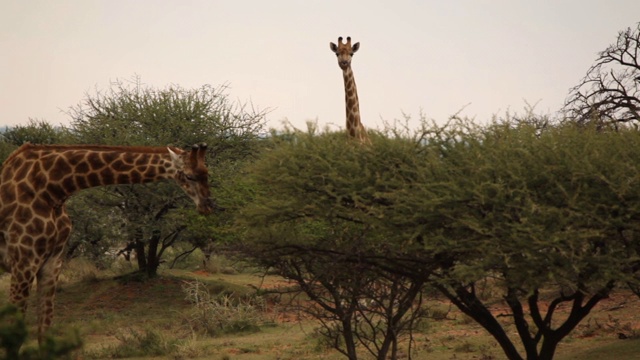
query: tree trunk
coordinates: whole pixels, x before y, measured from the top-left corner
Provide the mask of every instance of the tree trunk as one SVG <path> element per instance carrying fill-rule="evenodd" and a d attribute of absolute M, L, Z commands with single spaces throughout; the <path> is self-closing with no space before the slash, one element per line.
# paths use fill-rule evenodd
<path fill-rule="evenodd" d="M 145 272 L 147 268 L 147 264 L 145 252 L 145 243 L 143 239 L 144 235 L 142 229 L 136 228 L 134 231 L 134 238 L 132 243 L 126 247 L 132 247 L 135 253 L 138 266 L 138 271 Z"/>
<path fill-rule="evenodd" d="M 451 301 L 459 309 L 478 323 L 494 337 L 502 349 L 509 360 L 521 360 L 523 359 L 509 337 L 505 332 L 502 326 L 491 313 L 477 297 L 474 290 L 469 290 L 463 286 L 458 286 L 454 285 L 453 292 L 444 286 L 435 284 L 435 287 Z"/>
<path fill-rule="evenodd" d="M 161 234 L 159 230 L 153 230 L 151 238 L 149 239 L 148 254 L 148 263 L 146 271 L 149 278 L 157 277 L 157 270 L 159 266 L 158 247 L 159 243 L 161 239 Z"/>
<path fill-rule="evenodd" d="M 139 271 L 144 272 L 147 268 L 147 264 L 145 252 L 145 246 L 144 242 L 140 240 L 136 240 L 135 242 L 135 246 L 134 250 L 136 254 L 136 257 Z"/>
<path fill-rule="evenodd" d="M 357 356 L 355 340 L 352 327 L 351 326 L 351 316 L 347 316 L 346 318 L 342 319 L 342 330 L 344 338 L 347 355 L 350 360 L 357 360 Z"/>

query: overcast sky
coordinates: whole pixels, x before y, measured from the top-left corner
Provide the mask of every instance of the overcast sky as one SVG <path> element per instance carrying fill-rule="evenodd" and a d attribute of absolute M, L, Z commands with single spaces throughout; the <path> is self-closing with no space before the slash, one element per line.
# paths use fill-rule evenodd
<path fill-rule="evenodd" d="M 578 83 L 599 52 L 615 41 L 618 31 L 634 26 L 640 19 L 640 0 L 488 0 L 414 1 L 254 0 L 205 1 L 183 0 L 71 0 L 37 1 L 0 0 L 0 125 L 25 124 L 30 118 L 56 124 L 67 124 L 70 118 L 63 112 L 97 89 L 107 89 L 114 80 L 128 80 L 138 75 L 144 84 L 161 89 L 173 83 L 185 88 L 229 84 L 228 95 L 234 100 L 251 103 L 257 108 L 273 110 L 266 116 L 270 126 L 279 127 L 284 119 L 301 128 L 307 120 L 317 120 L 319 124 L 344 128 L 345 116 L 343 79 L 328 43 L 347 36 L 362 43 L 351 64 L 358 87 L 363 124 L 373 128 L 406 114 L 418 119 L 420 112 L 441 123 L 466 105 L 462 114 L 483 121 L 509 110 L 521 112 L 527 100 L 541 113 L 555 113 L 562 105 L 570 87 Z"/>

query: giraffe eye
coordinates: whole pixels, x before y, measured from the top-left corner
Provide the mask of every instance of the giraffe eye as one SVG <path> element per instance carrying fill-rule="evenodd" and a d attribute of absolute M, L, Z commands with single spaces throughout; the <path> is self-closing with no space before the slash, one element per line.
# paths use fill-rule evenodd
<path fill-rule="evenodd" d="M 192 181 L 196 181 L 197 179 L 195 175 L 185 175 L 186 179 Z"/>

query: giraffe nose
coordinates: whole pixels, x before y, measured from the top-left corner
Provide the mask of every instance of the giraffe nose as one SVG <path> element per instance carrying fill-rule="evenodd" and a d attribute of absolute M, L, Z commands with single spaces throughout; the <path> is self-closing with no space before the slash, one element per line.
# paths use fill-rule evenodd
<path fill-rule="evenodd" d="M 210 214 L 214 211 L 222 211 L 226 210 L 225 208 L 218 206 L 214 199 L 208 198 L 207 197 L 198 207 L 198 211 L 203 214 Z"/>

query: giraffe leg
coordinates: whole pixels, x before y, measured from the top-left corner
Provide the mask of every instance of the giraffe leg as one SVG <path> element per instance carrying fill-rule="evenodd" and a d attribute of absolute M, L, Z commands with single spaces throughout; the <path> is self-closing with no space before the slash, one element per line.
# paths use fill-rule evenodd
<path fill-rule="evenodd" d="M 37 290 L 37 295 L 39 311 L 38 314 L 38 341 L 42 346 L 45 333 L 48 330 L 52 323 L 54 311 L 54 302 L 58 279 L 62 267 L 65 245 L 71 230 L 71 222 L 64 208 L 61 208 L 56 221 L 56 232 L 48 242 L 51 246 L 47 249 L 44 261 L 40 267 L 37 276 L 38 283 Z"/>
<path fill-rule="evenodd" d="M 32 242 L 32 239 L 24 234 L 18 234 L 12 233 L 8 241 L 9 245 L 7 251 L 6 257 L 7 257 L 5 266 L 9 268 L 11 273 L 11 277 L 9 299 L 10 303 L 17 307 L 21 311 L 23 316 L 26 316 L 27 302 L 30 292 L 39 264 L 38 258 L 35 255 L 32 250 L 23 248 L 18 244 Z"/>
<path fill-rule="evenodd" d="M 11 275 L 10 294 L 9 298 L 11 303 L 17 307 L 22 312 L 23 316 L 26 314 L 27 306 L 27 300 L 29 296 L 32 284 L 35 277 L 35 272 L 28 269 L 24 269 L 17 266 L 11 266 Z"/>
<path fill-rule="evenodd" d="M 37 295 L 39 311 L 38 314 L 38 340 L 41 345 L 44 339 L 44 335 L 51 325 L 52 323 L 54 311 L 54 302 L 58 279 L 62 266 L 62 255 L 58 253 L 58 255 L 48 259 L 45 262 L 37 274 Z"/>

